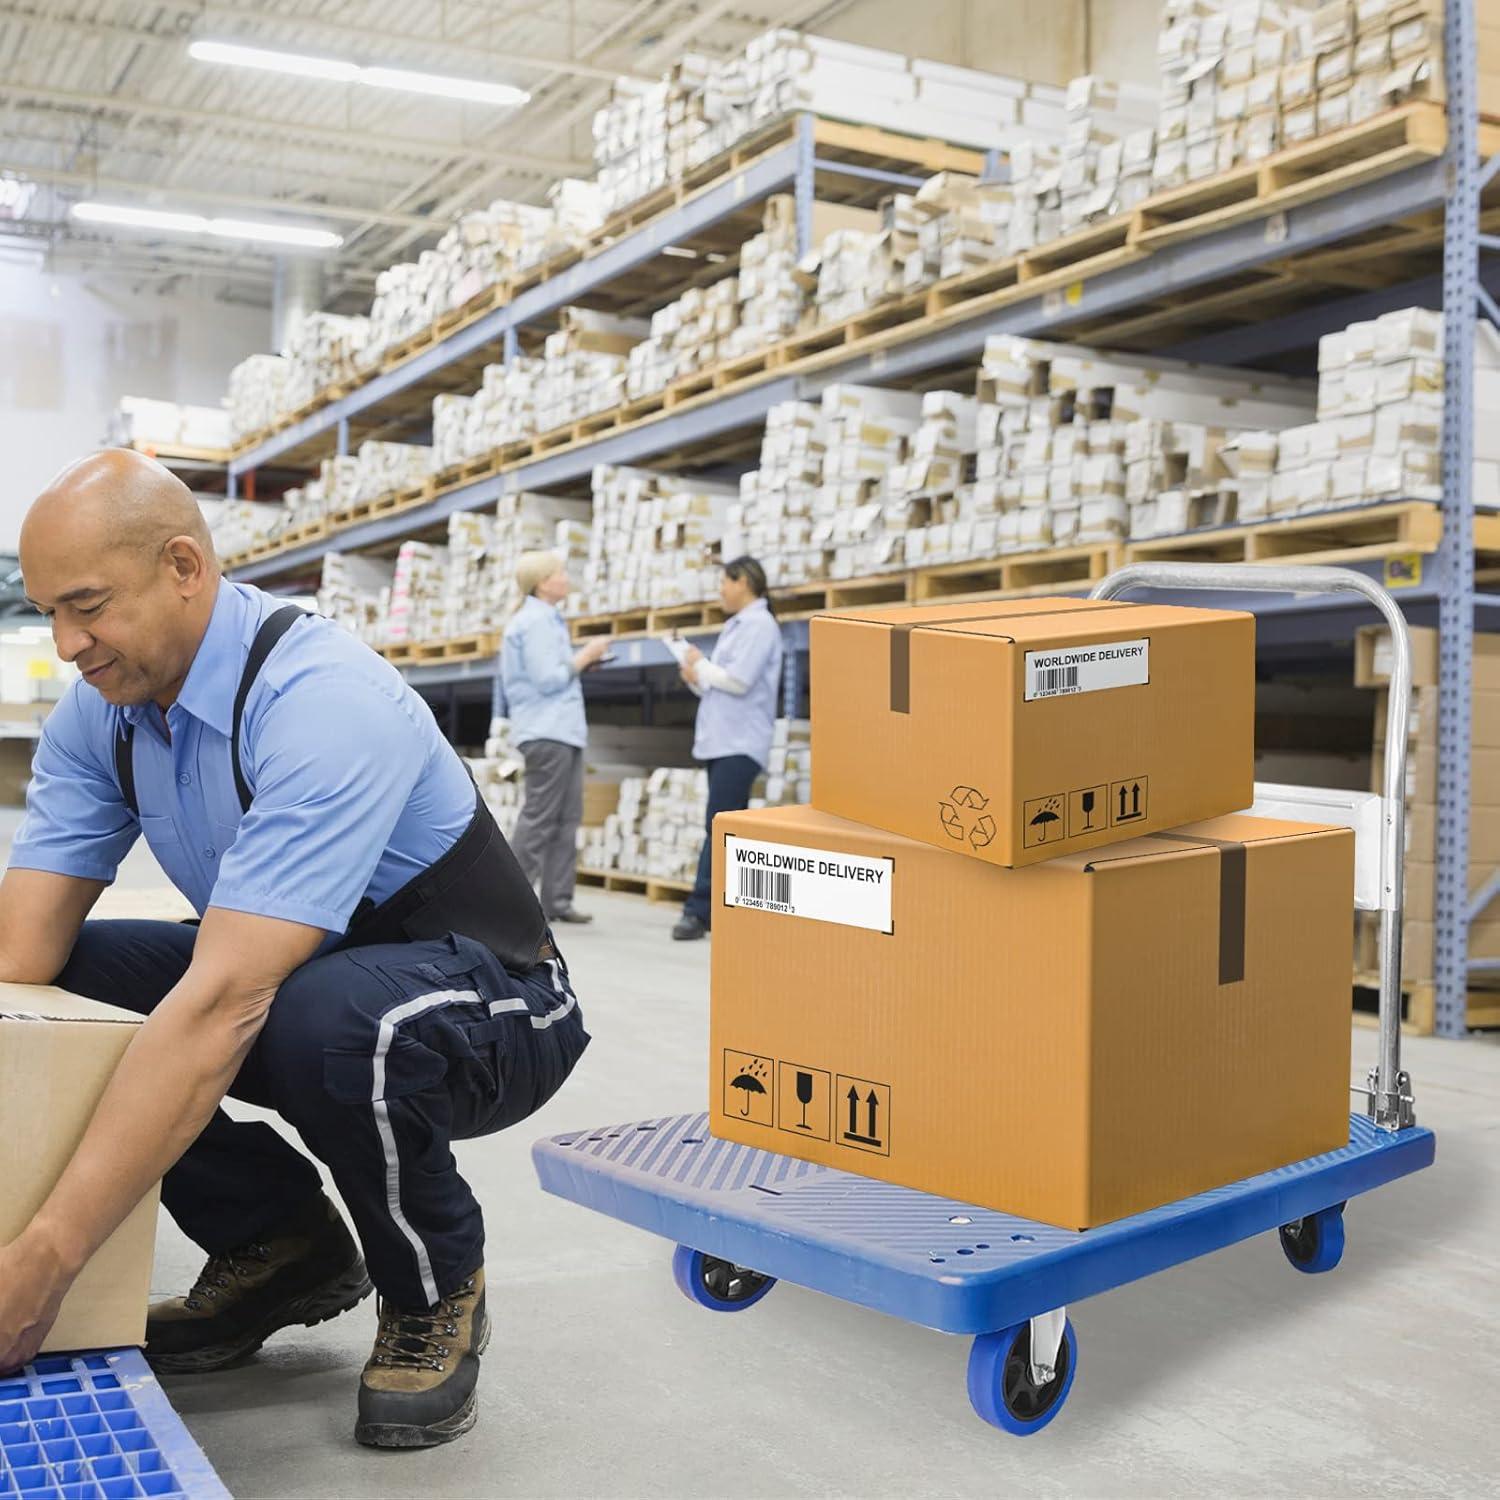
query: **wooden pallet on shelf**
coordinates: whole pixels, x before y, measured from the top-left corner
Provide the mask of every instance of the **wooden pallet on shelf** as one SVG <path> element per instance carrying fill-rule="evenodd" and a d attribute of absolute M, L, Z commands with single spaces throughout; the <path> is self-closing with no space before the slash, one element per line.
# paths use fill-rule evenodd
<path fill-rule="evenodd" d="M 1115 264 L 1138 258 L 1147 253 L 1133 243 L 1138 221 L 1137 214 L 1124 213 L 1084 226 L 1057 239 L 1036 246 L 1019 256 L 1018 281 L 1024 284 L 1064 270 L 1078 271 L 1105 256 L 1110 256 Z M 1118 253 L 1123 251 L 1128 253 L 1121 259 Z"/>
<path fill-rule="evenodd" d="M 1423 1036 L 1433 1035 L 1436 1025 L 1436 988 L 1432 980 L 1403 980 L 1401 984 L 1402 1004 L 1402 1030 L 1405 1034 Z M 1367 971 L 1356 971 L 1354 975 L 1354 1008 L 1352 1014 L 1354 1024 L 1364 1028 L 1378 1028 L 1379 974 Z M 1467 997 L 1467 1025 L 1474 1029 L 1500 1027 L 1500 990 L 1470 990 Z"/>
<path fill-rule="evenodd" d="M 1435 501 L 1403 501 L 1346 508 L 1132 542 L 1126 545 L 1126 561 L 1223 562 L 1297 561 L 1307 563 L 1328 563 L 1370 560 L 1411 552 L 1428 553 L 1435 551 L 1441 538 L 1441 514 Z M 1484 532 L 1487 541 L 1495 528 L 1480 525 L 1495 518 L 1481 517 L 1476 520 L 1476 533 Z"/>
<path fill-rule="evenodd" d="M 494 632 L 473 632 L 439 641 L 395 643 L 381 648 L 381 652 L 392 664 L 400 666 L 428 665 L 495 658 L 499 650 L 500 636 Z"/>
<path fill-rule="evenodd" d="M 719 604 L 711 601 L 700 602 L 655 608 L 649 612 L 647 628 L 653 635 L 672 631 L 689 631 L 720 627 L 724 622 L 724 614 Z"/>
<path fill-rule="evenodd" d="M 646 608 L 625 611 L 615 614 L 580 617 L 573 618 L 568 622 L 575 638 L 581 639 L 596 636 L 614 637 L 645 634 L 649 629 L 650 613 Z"/>
<path fill-rule="evenodd" d="M 616 871 L 604 871 L 581 867 L 575 872 L 578 883 L 608 891 L 640 895 L 655 902 L 678 903 L 692 891 L 692 883 L 642 876 Z"/>
<path fill-rule="evenodd" d="M 1119 543 L 1102 543 L 1004 555 L 999 558 L 920 567 L 915 570 L 913 597 L 916 602 L 930 603 L 984 596 L 1018 596 L 1077 590 L 1094 582 L 1120 566 L 1124 549 Z"/>
<path fill-rule="evenodd" d="M 783 620 L 802 619 L 836 610 L 904 603 L 911 598 L 911 574 L 906 570 L 858 579 L 822 580 L 792 585 L 773 591 L 778 618 Z"/>
<path fill-rule="evenodd" d="M 1419 100 L 1332 133 L 1290 146 L 1263 161 L 1156 194 L 1137 208 L 1138 226 L 1131 243 L 1145 250 L 1205 234 L 1245 220 L 1266 217 L 1384 176 L 1442 155 L 1448 138 L 1443 106 Z"/>

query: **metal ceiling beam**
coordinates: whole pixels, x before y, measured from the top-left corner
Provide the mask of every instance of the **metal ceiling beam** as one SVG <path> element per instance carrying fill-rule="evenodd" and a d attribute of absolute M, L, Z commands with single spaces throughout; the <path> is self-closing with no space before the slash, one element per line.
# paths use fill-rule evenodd
<path fill-rule="evenodd" d="M 462 157 L 549 174 L 564 175 L 588 169 L 590 162 L 468 143 L 345 129 L 168 104 L 140 98 L 53 88 L 0 80 L 0 96 L 22 105 L 36 104 L 65 109 L 110 111 L 153 119 L 232 130 L 337 147 L 352 154 L 368 155 L 372 149 L 429 160 Z"/>
<path fill-rule="evenodd" d="M 422 215 L 389 212 L 351 205 L 296 201 L 255 195 L 190 188 L 171 188 L 172 199 L 240 209 L 257 209 L 276 213 L 364 222 L 372 220 L 421 233 L 437 232 L 441 225 Z M 164 191 L 159 184 L 114 178 L 93 173 L 54 169 L 0 159 L 0 165 L 17 172 L 35 182 L 115 193 L 137 194 L 144 198 Z"/>

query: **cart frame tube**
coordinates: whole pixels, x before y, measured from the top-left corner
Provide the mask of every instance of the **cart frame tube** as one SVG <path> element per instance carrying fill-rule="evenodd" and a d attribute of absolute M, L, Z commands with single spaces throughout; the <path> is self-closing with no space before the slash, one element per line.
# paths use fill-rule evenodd
<path fill-rule="evenodd" d="M 1379 953 L 1379 1061 L 1370 1078 L 1369 1111 L 1377 1124 L 1391 1130 L 1415 1124 L 1409 1081 L 1400 1066 L 1401 1024 L 1401 953 L 1404 882 L 1407 740 L 1412 674 L 1409 633 L 1404 615 L 1389 592 L 1366 575 L 1349 569 L 1315 566 L 1280 566 L 1269 564 L 1209 564 L 1139 563 L 1120 568 L 1099 581 L 1088 597 L 1108 600 L 1134 589 L 1320 594 L 1351 593 L 1360 595 L 1378 611 L 1391 630 L 1392 660 L 1388 697 L 1381 847 L 1381 915 Z"/>

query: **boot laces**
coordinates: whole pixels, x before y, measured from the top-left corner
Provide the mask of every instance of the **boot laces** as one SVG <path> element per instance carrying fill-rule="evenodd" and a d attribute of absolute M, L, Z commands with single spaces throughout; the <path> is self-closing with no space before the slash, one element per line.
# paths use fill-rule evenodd
<path fill-rule="evenodd" d="M 205 1303 L 214 1301 L 222 1292 L 230 1290 L 237 1282 L 250 1281 L 270 1259 L 270 1248 L 262 1242 L 250 1242 L 242 1246 L 210 1256 L 185 1300 L 186 1307 L 194 1311 L 200 1311 Z"/>
<path fill-rule="evenodd" d="M 396 1308 L 382 1299 L 375 1348 L 371 1361 L 376 1366 L 443 1371 L 454 1350 L 445 1340 L 455 1339 L 460 1332 L 457 1320 L 463 1313 L 458 1300 L 473 1295 L 475 1284 L 471 1278 L 431 1310 L 413 1312 Z"/>

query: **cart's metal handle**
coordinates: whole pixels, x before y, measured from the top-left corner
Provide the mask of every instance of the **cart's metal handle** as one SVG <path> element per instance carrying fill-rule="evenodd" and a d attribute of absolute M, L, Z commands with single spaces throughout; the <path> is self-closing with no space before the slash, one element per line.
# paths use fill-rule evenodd
<path fill-rule="evenodd" d="M 1409 1079 L 1400 1069 L 1401 1015 L 1401 953 L 1404 882 L 1407 737 L 1411 687 L 1411 649 L 1407 623 L 1398 604 L 1384 587 L 1355 570 L 1334 567 L 1237 564 L 1138 563 L 1120 568 L 1098 581 L 1089 597 L 1108 600 L 1133 589 L 1269 592 L 1303 594 L 1351 593 L 1360 595 L 1378 611 L 1390 628 L 1393 652 L 1389 686 L 1383 786 L 1383 810 L 1380 865 L 1382 893 L 1379 953 L 1379 1063 L 1371 1072 L 1369 1110 L 1377 1124 L 1393 1130 L 1414 1123 Z"/>

